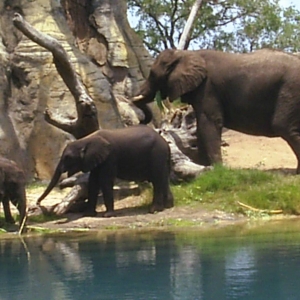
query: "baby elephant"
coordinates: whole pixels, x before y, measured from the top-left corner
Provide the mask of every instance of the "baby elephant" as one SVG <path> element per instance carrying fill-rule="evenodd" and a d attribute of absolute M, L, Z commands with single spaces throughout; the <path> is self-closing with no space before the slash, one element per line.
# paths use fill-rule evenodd
<path fill-rule="evenodd" d="M 2 202 L 5 216 L 5 221 L 9 223 L 15 223 L 11 213 L 9 201 L 10 201 L 16 206 L 18 210 L 20 215 L 20 219 L 19 223 L 21 227 L 26 217 L 26 208 L 27 210 L 26 197 L 25 186 L 26 182 L 25 177 L 23 171 L 19 168 L 15 162 L 2 157 L 0 157 L 0 201 Z"/>
<path fill-rule="evenodd" d="M 69 177 L 80 171 L 85 172 L 90 172 L 88 184 L 88 198 L 86 215 L 96 216 L 96 211 L 97 197 L 100 189 L 102 190 L 106 212 L 104 216 L 109 217 L 114 215 L 114 208 L 113 189 L 115 178 L 132 181 L 148 181 L 152 183 L 153 187 L 153 201 L 150 207 L 150 212 L 161 211 L 165 208 L 173 207 L 173 196 L 171 192 L 169 184 L 170 162 L 170 152 L 169 145 L 156 131 L 145 125 L 138 125 L 120 129 L 106 130 L 99 130 L 85 137 L 70 143 L 65 148 L 51 180 L 47 188 L 37 201 L 37 205 L 44 199 L 58 182 L 62 173 L 67 172 Z"/>

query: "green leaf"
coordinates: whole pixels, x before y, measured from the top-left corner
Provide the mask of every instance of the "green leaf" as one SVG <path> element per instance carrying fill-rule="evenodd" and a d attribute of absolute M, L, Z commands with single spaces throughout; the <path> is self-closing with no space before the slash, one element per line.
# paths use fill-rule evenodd
<path fill-rule="evenodd" d="M 226 1 L 203 1 L 197 17 L 193 25 L 193 29 L 188 40 L 189 45 L 189 49 L 211 48 L 226 51 L 247 52 L 264 47 L 271 47 L 291 52 L 296 52 L 300 50 L 300 26 L 299 19 L 300 11 L 293 6 L 287 7 L 281 7 L 278 0 L 228 0 Z M 135 21 L 133 28 L 137 32 L 147 48 L 154 56 L 163 50 L 169 48 L 176 48 L 192 6 L 196 0 L 175 1 L 171 0 L 128 0 L 129 15 L 134 16 Z"/>
<path fill-rule="evenodd" d="M 163 111 L 164 109 L 164 107 L 160 91 L 157 91 L 155 98 L 155 100 L 160 110 Z"/>

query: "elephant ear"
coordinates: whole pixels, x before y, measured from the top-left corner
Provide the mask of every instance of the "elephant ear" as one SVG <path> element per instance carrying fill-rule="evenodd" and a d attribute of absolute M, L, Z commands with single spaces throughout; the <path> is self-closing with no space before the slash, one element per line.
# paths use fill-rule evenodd
<path fill-rule="evenodd" d="M 206 79 L 207 75 L 206 64 L 199 51 L 182 50 L 178 50 L 174 53 L 177 57 L 176 64 L 174 64 L 174 67 L 168 78 L 168 94 L 170 101 L 172 101 L 187 93 L 192 91 L 202 83 Z"/>
<path fill-rule="evenodd" d="M 84 172 L 88 172 L 90 171 L 105 161 L 111 152 L 111 145 L 107 140 L 102 137 L 98 136 L 95 136 L 87 138 L 87 141 L 85 145 L 81 150 L 80 154 L 82 161 L 81 170 Z"/>

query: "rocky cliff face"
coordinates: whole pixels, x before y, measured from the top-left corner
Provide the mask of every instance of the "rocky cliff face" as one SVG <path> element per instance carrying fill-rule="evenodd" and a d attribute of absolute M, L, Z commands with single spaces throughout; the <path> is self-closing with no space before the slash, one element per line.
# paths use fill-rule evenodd
<path fill-rule="evenodd" d="M 0 34 L 2 41 L 0 48 L 0 154 L 17 162 L 26 172 L 28 179 L 35 177 L 41 179 L 48 179 L 52 175 L 54 168 L 67 141 L 73 138 L 66 133 L 50 125 L 44 121 L 43 113 L 46 107 L 62 118 L 71 119 L 76 118 L 76 111 L 73 97 L 58 74 L 54 64 L 52 54 L 25 37 L 13 26 L 12 19 L 15 12 L 21 13 L 26 20 L 38 30 L 55 38 L 62 44 L 88 92 L 98 108 L 99 121 L 102 128 L 114 128 L 123 126 L 118 99 L 131 96 L 138 88 L 139 82 L 146 76 L 152 61 L 141 42 L 129 26 L 126 15 L 126 1 L 118 0 L 83 0 L 79 1 L 63 0 L 7 0 L 0 3 Z"/>

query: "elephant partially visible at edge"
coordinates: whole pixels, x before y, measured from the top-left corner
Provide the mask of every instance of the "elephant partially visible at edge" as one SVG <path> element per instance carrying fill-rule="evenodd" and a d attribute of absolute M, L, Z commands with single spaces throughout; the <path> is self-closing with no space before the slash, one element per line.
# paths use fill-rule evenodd
<path fill-rule="evenodd" d="M 23 171 L 15 162 L 10 160 L 0 156 L 0 202 L 2 202 L 4 213 L 6 223 L 16 223 L 11 213 L 9 200 L 18 209 L 19 213 L 19 219 L 20 229 L 24 225 L 26 216 L 27 205 L 25 185 L 26 185 L 26 181 L 25 176 Z"/>
<path fill-rule="evenodd" d="M 169 49 L 161 52 L 152 65 L 149 76 L 142 85 L 139 92 L 133 99 L 134 104 L 144 111 L 145 117 L 143 123 L 150 123 L 152 115 L 147 103 L 153 101 L 157 92 L 160 91 L 162 99 L 169 98 L 171 102 L 179 98 L 184 102 L 190 104 L 195 111 L 197 123 L 197 138 L 199 157 L 198 163 L 205 165 L 211 165 L 217 163 L 222 163 L 221 148 L 221 135 L 223 127 L 244 133 L 254 135 L 272 137 L 281 137 L 287 142 L 298 159 L 297 174 L 300 174 L 300 60 L 296 55 L 269 49 L 264 49 L 245 54 L 229 53 L 212 50 L 179 50 Z"/>
<path fill-rule="evenodd" d="M 100 189 L 102 190 L 104 202 L 106 209 L 104 216 L 109 217 L 115 215 L 114 208 L 113 189 L 115 178 L 132 181 L 148 181 L 152 183 L 153 187 L 153 200 L 150 208 L 150 212 L 161 211 L 165 208 L 169 208 L 173 206 L 173 196 L 169 186 L 170 164 L 170 151 L 168 143 L 153 129 L 145 125 L 137 125 L 125 128 L 108 130 L 101 129 L 85 137 L 69 143 L 64 150 L 51 180 L 47 188 L 37 201 L 38 206 L 50 192 L 58 182 L 63 172 L 68 172 L 68 178 L 78 172 L 90 172 L 88 183 L 88 200 L 85 215 L 94 216 L 96 212 L 97 197 Z"/>

